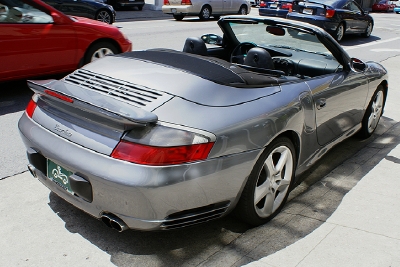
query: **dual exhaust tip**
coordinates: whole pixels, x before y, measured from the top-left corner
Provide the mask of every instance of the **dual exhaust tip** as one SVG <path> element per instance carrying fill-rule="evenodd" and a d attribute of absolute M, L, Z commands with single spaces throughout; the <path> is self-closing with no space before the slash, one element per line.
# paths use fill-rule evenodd
<path fill-rule="evenodd" d="M 129 229 L 129 228 L 123 220 L 116 216 L 112 214 L 108 213 L 103 213 L 101 216 L 101 218 L 102 222 L 106 224 L 109 228 L 116 230 L 119 232 L 125 231 L 125 230 Z"/>
<path fill-rule="evenodd" d="M 129 229 L 129 228 L 124 221 L 115 215 L 114 215 L 110 213 L 103 213 L 101 216 L 101 221 L 107 226 L 112 229 L 116 230 L 119 232 L 125 231 L 125 230 Z M 33 177 L 37 178 L 36 169 L 33 165 L 29 164 L 27 166 L 29 171 L 32 175 Z"/>

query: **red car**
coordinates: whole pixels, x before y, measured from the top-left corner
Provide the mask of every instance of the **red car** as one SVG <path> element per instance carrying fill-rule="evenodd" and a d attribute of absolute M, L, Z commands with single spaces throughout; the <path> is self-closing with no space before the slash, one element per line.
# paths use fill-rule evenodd
<path fill-rule="evenodd" d="M 102 22 L 80 17 L 68 16 L 39 0 L 0 0 L 0 81 L 4 81 L 36 77 L 40 76 L 70 72 L 81 66 L 105 55 L 131 51 L 133 44 L 115 27 Z"/>
<path fill-rule="evenodd" d="M 381 11 L 388 12 L 393 12 L 395 7 L 395 4 L 392 3 L 392 1 L 385 0 L 381 0 L 378 2 L 373 4 L 372 9 L 373 12 Z"/>

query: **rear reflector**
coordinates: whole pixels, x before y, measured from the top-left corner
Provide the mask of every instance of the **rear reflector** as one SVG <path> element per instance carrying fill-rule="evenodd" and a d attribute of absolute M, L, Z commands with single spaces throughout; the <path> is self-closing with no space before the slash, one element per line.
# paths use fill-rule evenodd
<path fill-rule="evenodd" d="M 26 108 L 26 113 L 29 118 L 32 118 L 34 111 L 37 106 L 36 102 L 33 102 L 35 101 L 31 99 Z"/>
<path fill-rule="evenodd" d="M 210 151 L 214 144 L 213 142 L 201 144 L 197 144 L 181 146 L 167 147 L 158 147 L 139 144 L 121 140 L 110 156 L 114 158 L 139 164 L 156 166 L 171 165 L 197 161 L 206 159 Z"/>
<path fill-rule="evenodd" d="M 51 96 L 55 97 L 59 99 L 67 102 L 72 103 L 74 102 L 72 98 L 69 97 L 59 93 L 49 90 L 45 89 L 47 90 L 44 90 L 45 93 Z"/>

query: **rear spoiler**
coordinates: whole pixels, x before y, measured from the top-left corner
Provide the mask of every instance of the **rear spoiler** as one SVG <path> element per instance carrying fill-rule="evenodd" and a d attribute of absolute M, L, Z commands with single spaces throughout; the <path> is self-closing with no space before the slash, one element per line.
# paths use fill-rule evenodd
<path fill-rule="evenodd" d="M 123 126 L 124 130 L 129 130 L 139 126 L 145 126 L 151 123 L 156 123 L 158 120 L 158 116 L 153 113 L 121 101 L 97 92 L 83 89 L 78 86 L 71 84 L 67 84 L 61 81 L 55 80 L 37 80 L 39 81 L 28 80 L 28 85 L 33 91 L 41 96 L 50 98 L 53 100 L 61 101 L 60 98 L 48 94 L 45 90 L 48 90 L 69 98 L 73 100 L 73 103 L 63 102 L 65 104 L 103 118 L 106 119 L 111 120 L 119 125 Z"/>
<path fill-rule="evenodd" d="M 316 1 L 311 1 L 305 0 L 307 1 L 300 0 L 296 0 L 292 2 L 294 3 L 292 4 L 298 5 L 300 2 L 307 3 L 315 4 L 320 5 L 324 7 L 324 9 L 332 8 L 332 7 Z"/>

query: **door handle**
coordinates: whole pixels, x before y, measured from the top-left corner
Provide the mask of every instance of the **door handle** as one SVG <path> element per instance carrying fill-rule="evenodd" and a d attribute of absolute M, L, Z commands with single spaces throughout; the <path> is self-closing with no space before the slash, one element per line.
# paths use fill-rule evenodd
<path fill-rule="evenodd" d="M 325 98 L 321 98 L 317 100 L 316 103 L 316 108 L 319 110 L 325 107 L 326 105 L 326 100 Z"/>

